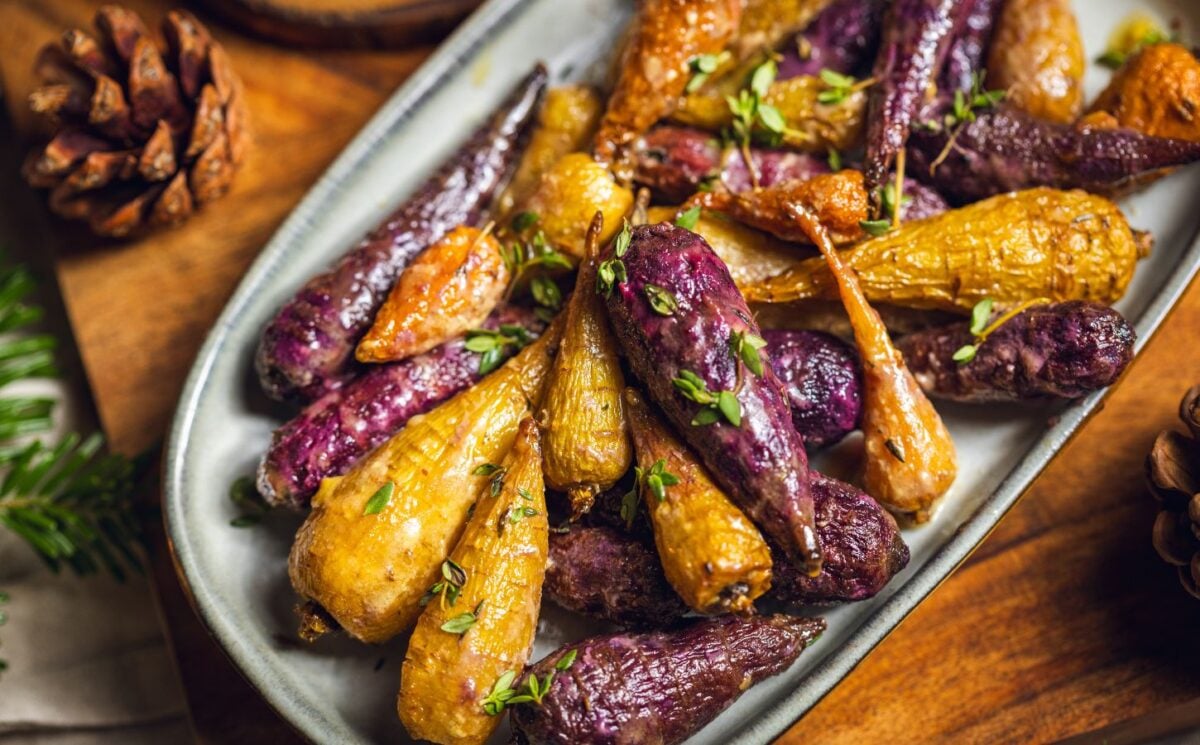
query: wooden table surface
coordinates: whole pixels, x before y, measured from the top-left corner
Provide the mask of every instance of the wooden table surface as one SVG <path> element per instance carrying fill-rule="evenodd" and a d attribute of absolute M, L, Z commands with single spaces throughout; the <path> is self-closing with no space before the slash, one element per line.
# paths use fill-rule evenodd
<path fill-rule="evenodd" d="M 1153 507 L 1142 486 L 1142 461 L 1158 429 L 1173 426 L 1178 396 L 1200 378 L 1200 286 L 1195 285 L 1107 400 L 1103 410 L 1073 440 L 974 555 L 840 685 L 779 741 L 789 743 L 1049 741 L 1164 710 L 1200 698 L 1200 603 L 1186 596 L 1149 546 Z M 37 47 L 66 27 L 86 24 L 97 3 L 86 0 L 5 0 L 0 6 L 0 74 L 17 138 L 5 137 L 0 209 L 24 209 L 25 240 L 36 241 L 58 255 L 57 274 L 103 426 L 115 448 L 132 454 L 161 441 L 187 371 L 202 338 L 249 263 L 300 197 L 383 100 L 428 55 L 429 47 L 389 52 L 288 52 L 213 24 L 246 84 L 255 143 L 231 193 L 180 228 L 127 244 L 102 243 L 50 217 L 14 174 L 20 148 L 33 123 L 22 105 L 30 85 L 28 68 Z M 150 525 L 156 587 L 199 738 L 206 743 L 292 743 L 297 739 L 238 676 L 192 615 L 170 565 L 159 525 Z M 151 0 L 128 0 L 154 24 L 166 7 Z"/>

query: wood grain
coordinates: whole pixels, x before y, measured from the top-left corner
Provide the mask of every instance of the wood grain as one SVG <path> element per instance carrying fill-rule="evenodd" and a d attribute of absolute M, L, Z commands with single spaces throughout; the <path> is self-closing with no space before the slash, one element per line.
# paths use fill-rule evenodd
<path fill-rule="evenodd" d="M 480 0 L 203 0 L 205 6 L 225 20 L 263 38 L 285 43 L 325 48 L 368 47 L 396 47 L 427 38 L 429 34 L 447 30 L 477 5 Z"/>
<path fill-rule="evenodd" d="M 979 550 L 832 693 L 780 740 L 784 743 L 1047 741 L 1157 712 L 1200 696 L 1200 605 L 1177 588 L 1173 572 L 1159 562 L 1148 542 L 1154 507 L 1142 489 L 1141 463 L 1157 430 L 1173 425 L 1177 398 L 1200 377 L 1200 347 L 1193 340 L 1200 323 L 1200 286 L 1194 286 L 1097 415 L 1055 461 Z M 257 145 L 230 195 L 181 228 L 128 245 L 102 245 L 41 213 L 35 220 L 53 227 L 40 238 L 59 252 L 58 274 L 103 424 L 119 448 L 134 452 L 160 439 L 187 370 L 211 321 L 258 250 L 335 154 L 428 50 L 389 53 L 299 53 L 270 46 L 215 27 L 246 81 Z M 200 738 L 210 743 L 285 743 L 296 739 L 235 674 L 193 617 L 166 561 L 160 529 L 156 537 L 156 582 Z M 30 122 L 21 109 L 27 64 L 36 47 L 67 26 L 86 22 L 94 4 L 84 0 L 10 0 L 0 6 L 0 71 L 19 130 L 28 133 Z M 161 12 L 148 0 L 129 3 L 152 18 Z M 5 173 L 1 194 L 22 188 L 13 173 Z"/>

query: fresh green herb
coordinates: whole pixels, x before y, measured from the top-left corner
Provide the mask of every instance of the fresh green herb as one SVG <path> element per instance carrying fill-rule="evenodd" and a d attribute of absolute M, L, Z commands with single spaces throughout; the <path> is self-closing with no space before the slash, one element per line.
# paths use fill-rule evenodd
<path fill-rule="evenodd" d="M 692 93 L 704 86 L 710 75 L 731 58 L 730 52 L 726 51 L 719 54 L 703 54 L 694 56 L 687 62 L 692 75 L 686 86 L 686 92 Z"/>
<path fill-rule="evenodd" d="M 507 707 L 525 703 L 532 703 L 540 706 L 548 693 L 558 672 L 566 671 L 574 662 L 577 654 L 576 650 L 572 650 L 565 655 L 545 677 L 540 680 L 536 674 L 531 673 L 525 683 L 524 689 L 519 693 L 512 686 L 516 678 L 516 671 L 507 671 L 498 678 L 482 705 L 487 716 L 498 716 Z"/>
<path fill-rule="evenodd" d="M 960 364 L 965 364 L 974 360 L 978 350 L 978 346 L 973 344 L 963 346 L 956 350 L 952 356 L 952 360 Z"/>
<path fill-rule="evenodd" d="M 859 224 L 863 231 L 874 237 L 883 236 L 892 230 L 892 221 L 889 219 L 879 219 L 877 220 L 862 220 Z"/>
<path fill-rule="evenodd" d="M 854 77 L 842 74 L 826 68 L 820 71 L 819 78 L 826 88 L 819 92 L 817 98 L 819 103 L 827 105 L 838 105 L 846 101 L 849 96 L 853 93 L 858 82 Z"/>
<path fill-rule="evenodd" d="M 576 649 L 572 649 L 562 656 L 555 665 L 555 670 L 562 672 L 566 671 L 573 665 L 577 658 L 578 650 Z"/>
<path fill-rule="evenodd" d="M 678 216 L 674 222 L 676 226 L 689 230 L 693 230 L 697 223 L 701 215 L 702 209 L 698 204 L 690 208 Z"/>
<path fill-rule="evenodd" d="M 843 170 L 843 159 L 841 154 L 837 149 L 829 148 L 828 151 L 828 163 L 830 168 L 834 173 Z"/>
<path fill-rule="evenodd" d="M 750 85 L 750 89 L 760 100 L 766 97 L 769 91 L 770 86 L 774 81 L 777 76 L 777 64 L 773 58 L 769 58 L 754 68 L 751 74 Z"/>
<path fill-rule="evenodd" d="M 258 492 L 253 479 L 247 476 L 243 476 L 236 479 L 231 485 L 229 492 L 229 498 L 243 513 L 229 522 L 232 527 L 241 528 L 250 527 L 258 524 L 271 508 L 262 498 Z"/>
<path fill-rule="evenodd" d="M 975 305 L 972 310 L 969 330 L 975 338 L 975 343 L 962 346 L 952 354 L 952 359 L 960 364 L 970 363 L 975 357 L 991 316 L 994 303 L 991 298 L 985 298 Z"/>
<path fill-rule="evenodd" d="M 488 716 L 497 716 L 503 712 L 505 707 L 516 695 L 516 691 L 511 687 L 516 677 L 516 671 L 505 671 L 497 680 L 488 695 L 482 703 L 483 709 Z"/>
<path fill-rule="evenodd" d="M 749 149 L 752 141 L 756 136 L 767 144 L 777 145 L 788 130 L 786 120 L 778 109 L 764 100 L 777 74 L 777 66 L 774 58 L 768 58 L 752 70 L 748 88 L 740 89 L 735 96 L 726 96 L 726 103 L 732 115 L 732 121 L 725 140 L 735 143 L 741 149 L 744 161 L 751 166 L 752 181 L 757 184 L 757 175 L 754 171 Z"/>
<path fill-rule="evenodd" d="M 623 283 L 627 280 L 626 268 L 622 260 L 631 242 L 631 231 L 628 221 L 626 220 L 621 231 L 614 240 L 614 252 L 615 258 L 601 262 L 597 270 L 597 292 L 607 295 L 611 293 L 614 286 Z"/>
<path fill-rule="evenodd" d="M 656 497 L 659 502 L 665 501 L 666 495 L 666 487 L 675 485 L 679 483 L 679 478 L 666 470 L 666 459 L 659 459 L 647 470 L 635 467 L 636 483 L 643 486 L 650 491 L 652 495 Z"/>
<path fill-rule="evenodd" d="M 548 277 L 538 276 L 531 280 L 530 289 L 535 302 L 551 311 L 556 311 L 561 308 L 563 299 L 561 291 L 557 283 Z"/>
<path fill-rule="evenodd" d="M 992 313 L 994 302 L 992 298 L 985 298 L 974 306 L 972 310 L 971 317 L 970 330 L 973 335 L 978 335 L 982 334 Z"/>
<path fill-rule="evenodd" d="M 884 216 L 893 222 L 898 216 L 898 208 L 906 206 L 912 203 L 913 199 L 910 195 L 901 194 L 898 200 L 896 186 L 894 182 L 890 182 L 884 186 L 879 191 L 881 204 Z"/>
<path fill-rule="evenodd" d="M 518 487 L 517 491 L 519 496 L 523 499 L 527 501 L 533 501 L 534 497 L 526 488 L 522 487 Z"/>
<path fill-rule="evenodd" d="M 526 506 L 513 506 L 508 512 L 508 521 L 512 524 L 516 524 L 525 518 L 537 516 L 539 513 L 536 509 Z"/>
<path fill-rule="evenodd" d="M 986 70 L 973 72 L 971 89 L 968 93 L 961 90 L 955 91 L 952 111 L 945 116 L 945 127 L 951 128 L 975 121 L 977 112 L 994 107 L 1004 99 L 1007 91 L 1001 90 L 985 90 L 983 86 L 986 76 Z"/>
<path fill-rule="evenodd" d="M 507 298 L 530 272 L 539 269 L 543 271 L 552 270 L 569 270 L 574 267 L 572 261 L 564 254 L 550 246 L 543 231 L 537 230 L 528 240 L 514 242 L 501 249 L 502 258 L 510 273 L 509 285 L 506 291 Z M 523 234 L 535 226 L 539 218 L 537 214 L 532 212 L 521 212 L 512 221 L 513 232 Z M 531 282 L 530 288 L 537 298 L 538 289 L 536 280 L 552 281 L 540 275 Z M 548 303 L 542 303 L 543 306 L 554 310 L 558 307 Z M 557 287 L 550 291 L 544 283 L 541 288 L 545 292 L 555 292 Z"/>
<path fill-rule="evenodd" d="M 442 563 L 441 570 L 443 579 L 431 586 L 419 601 L 419 606 L 424 607 L 435 597 L 441 597 L 443 605 L 454 606 L 463 587 L 467 581 L 467 575 L 465 570 L 451 559 L 447 559 Z"/>
<path fill-rule="evenodd" d="M 384 507 L 388 504 L 395 490 L 395 483 L 392 481 L 388 481 L 375 492 L 368 500 L 364 508 L 363 515 L 375 515 L 382 511 Z"/>
<path fill-rule="evenodd" d="M 481 609 L 485 602 L 481 600 L 472 611 L 465 612 L 449 619 L 439 627 L 442 631 L 453 634 L 462 635 L 466 634 L 475 624 L 478 620 Z"/>
<path fill-rule="evenodd" d="M 678 302 L 675 296 L 669 291 L 657 285 L 647 283 L 644 287 L 644 291 L 651 309 L 660 316 L 672 316 L 678 308 Z"/>
<path fill-rule="evenodd" d="M 735 332 L 730 335 L 729 345 L 730 351 L 735 361 L 739 360 L 755 375 L 761 377 L 763 373 L 763 368 L 761 356 L 759 350 L 766 346 L 766 341 L 760 337 L 746 332 Z"/>
<path fill-rule="evenodd" d="M 489 488 L 491 497 L 497 497 L 502 490 L 504 478 L 507 472 L 507 468 L 490 463 L 484 463 L 473 470 L 472 475 L 486 476 L 491 477 Z"/>
<path fill-rule="evenodd" d="M 722 415 L 731 425 L 741 426 L 741 407 L 734 393 L 730 391 L 713 392 L 709 390 L 705 381 L 689 370 L 680 370 L 680 376 L 672 380 L 673 386 L 686 398 L 704 407 L 694 417 L 691 423 L 694 426 L 705 426 L 715 423 Z"/>
<path fill-rule="evenodd" d="M 512 230 L 517 233 L 523 233 L 534 226 L 540 220 L 539 216 L 536 212 L 528 211 L 522 211 L 515 216 L 511 222 Z"/>
<path fill-rule="evenodd" d="M 638 488 L 635 481 L 635 485 L 627 492 L 622 497 L 619 514 L 627 529 L 631 529 L 638 512 L 639 501 Z"/>
<path fill-rule="evenodd" d="M 469 351 L 481 354 L 478 374 L 485 375 L 498 367 L 504 359 L 509 348 L 520 349 L 533 340 L 528 331 L 523 326 L 504 324 L 495 331 L 487 329 L 474 329 L 467 332 L 465 348 Z"/>
<path fill-rule="evenodd" d="M 622 258 L 626 253 L 631 243 L 632 234 L 628 220 L 623 220 L 623 226 L 621 231 L 616 237 L 614 241 L 614 253 L 617 258 Z"/>

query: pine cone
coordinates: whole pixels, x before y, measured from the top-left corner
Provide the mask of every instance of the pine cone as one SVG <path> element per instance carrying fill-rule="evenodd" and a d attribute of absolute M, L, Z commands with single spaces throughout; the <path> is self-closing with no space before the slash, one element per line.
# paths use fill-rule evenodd
<path fill-rule="evenodd" d="M 1190 389 L 1181 401 L 1180 416 L 1191 434 L 1187 436 L 1171 430 L 1160 432 L 1146 461 L 1147 479 L 1151 492 L 1160 503 L 1161 510 L 1154 524 L 1152 537 L 1153 545 L 1163 560 L 1177 567 L 1181 583 L 1194 596 L 1200 599 L 1200 385 Z"/>
<path fill-rule="evenodd" d="M 96 38 L 79 29 L 66 31 L 59 44 L 49 44 L 39 52 L 35 70 L 43 84 L 30 95 L 31 109 L 50 118 L 57 134 L 41 149 L 30 154 L 22 173 L 33 187 L 50 188 L 50 209 L 66 218 L 87 220 L 95 233 L 107 236 L 126 236 L 145 227 L 180 223 L 198 207 L 224 194 L 244 153 L 245 118 L 241 86 L 223 49 L 195 17 L 184 11 L 171 11 L 162 23 L 167 51 L 160 49 L 137 14 L 114 4 L 101 7 L 95 16 Z"/>

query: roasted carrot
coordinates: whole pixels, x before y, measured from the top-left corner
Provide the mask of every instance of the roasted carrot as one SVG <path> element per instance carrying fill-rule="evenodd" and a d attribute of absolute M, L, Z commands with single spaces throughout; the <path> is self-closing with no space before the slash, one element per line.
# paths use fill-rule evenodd
<path fill-rule="evenodd" d="M 587 252 L 576 281 L 576 288 L 565 308 L 562 344 L 548 378 L 544 403 L 540 418 L 543 429 L 546 482 L 553 488 L 567 492 L 575 517 L 589 510 L 596 494 L 610 487 L 628 471 L 633 457 L 621 394 L 624 381 L 614 339 L 603 309 L 602 299 L 592 290 L 596 280 L 598 244 L 604 221 L 598 211 L 588 231 Z"/>
<path fill-rule="evenodd" d="M 843 262 L 824 227 L 805 206 L 798 204 L 791 207 L 792 215 L 821 251 L 835 280 L 844 307 L 849 317 L 863 365 L 864 384 L 862 429 L 865 443 L 865 487 L 869 493 L 892 511 L 910 516 L 919 523 L 928 520 L 933 504 L 952 486 L 957 470 L 955 446 L 940 417 L 907 368 L 902 356 L 893 345 L 883 322 L 864 296 L 854 272 Z"/>
<path fill-rule="evenodd" d="M 654 531 L 656 547 L 669 583 L 690 608 L 700 613 L 751 612 L 754 600 L 771 587 L 771 551 L 757 528 L 715 484 L 705 469 L 634 389 L 626 389 L 624 396 L 627 405 L 639 463 L 639 488 Z"/>
<path fill-rule="evenodd" d="M 460 226 L 417 257 L 403 272 L 376 316 L 371 328 L 357 346 L 356 357 L 360 362 L 378 363 L 399 360 L 423 353 L 481 324 L 502 299 L 510 277 L 510 271 L 503 259 L 500 246 L 489 230 Z"/>
<path fill-rule="evenodd" d="M 536 630 L 548 552 L 548 526 L 537 424 L 528 416 L 520 425 L 515 444 L 502 465 L 488 464 L 496 489 L 486 488 L 479 498 L 461 539 L 443 566 L 443 572 L 421 600 L 426 604 L 410 641 L 403 665 L 397 708 L 400 719 L 413 738 L 448 745 L 483 744 L 501 721 L 486 714 L 482 704 L 492 683 L 508 670 L 521 671 L 529 657 Z"/>

